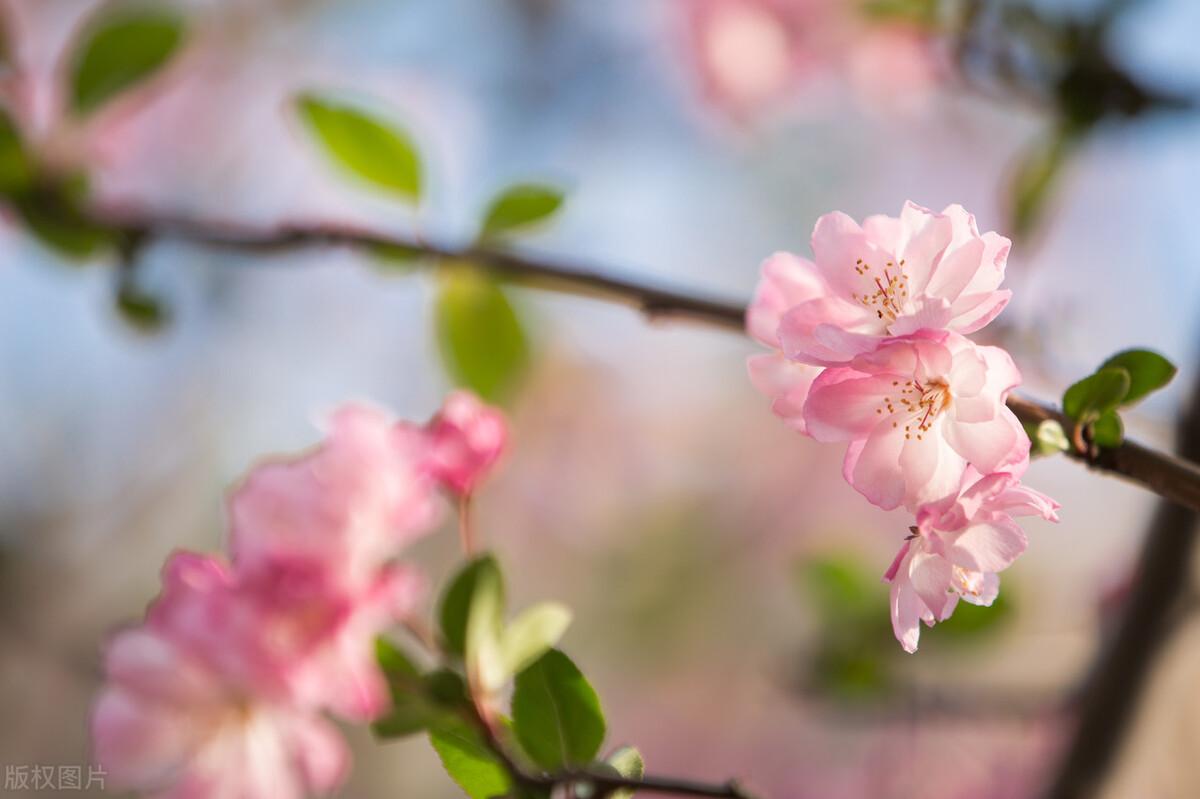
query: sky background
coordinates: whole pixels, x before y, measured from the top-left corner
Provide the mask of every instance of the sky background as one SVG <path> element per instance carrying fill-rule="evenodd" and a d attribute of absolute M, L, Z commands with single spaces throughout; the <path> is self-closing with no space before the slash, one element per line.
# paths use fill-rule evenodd
<path fill-rule="evenodd" d="M 525 243 L 532 250 L 740 301 L 750 297 L 762 258 L 782 248 L 808 255 L 807 236 L 820 213 L 895 214 L 907 198 L 934 208 L 962 202 L 986 229 L 1004 230 L 1004 184 L 1018 156 L 1047 125 L 1039 112 L 945 88 L 892 104 L 819 83 L 746 125 L 704 103 L 685 47 L 678 0 L 366 2 L 193 2 L 198 37 L 161 92 L 105 117 L 87 142 L 98 199 L 239 221 L 340 220 L 452 242 L 469 238 L 490 195 L 513 180 L 541 179 L 569 189 L 561 219 Z M 536 338 L 534 369 L 512 408 L 514 451 L 481 498 L 479 526 L 506 563 L 517 605 L 558 598 L 577 610 L 566 646 L 596 682 L 610 717 L 610 741 L 638 743 L 654 770 L 714 779 L 740 773 L 776 796 L 961 796 L 980 783 L 1019 797 L 1055 750 L 1054 721 L 852 712 L 796 691 L 790 681 L 819 632 L 795 585 L 795 564 L 811 553 L 851 550 L 881 574 L 909 522 L 872 509 L 840 481 L 840 452 L 788 433 L 743 376 L 749 340 L 684 324 L 649 324 L 625 308 L 522 290 L 515 294 Z M 171 325 L 153 336 L 132 331 L 112 310 L 113 265 L 62 263 L 7 219 L 0 232 L 0 528 L 8 643 L 0 644 L 0 719 L 0 763 L 86 763 L 85 717 L 105 633 L 141 614 L 171 548 L 218 549 L 223 539 L 223 492 L 261 456 L 311 445 L 320 416 L 345 399 L 369 399 L 411 419 L 428 417 L 449 387 L 431 334 L 433 278 L 390 271 L 353 252 L 313 251 L 263 261 L 163 240 L 145 253 L 145 279 L 174 309 Z M 994 332 L 1014 353 L 1031 395 L 1049 400 L 1121 347 L 1150 346 L 1181 365 L 1179 381 L 1126 418 L 1132 435 L 1163 445 L 1192 378 L 1200 294 L 1200 115 L 1172 115 L 1099 132 L 1071 160 L 1040 235 L 1013 247 L 1008 274 L 1015 296 Z M 1095 647 L 1102 598 L 1126 577 L 1153 498 L 1058 460 L 1034 465 L 1027 480 L 1064 504 L 1060 526 L 1029 522 L 1031 549 L 1004 579 L 1018 599 L 1014 621 L 977 651 L 922 653 L 901 662 L 907 703 L 958 685 L 969 695 L 1056 695 L 1075 683 Z M 412 131 L 424 155 L 430 196 L 419 214 L 370 194 L 327 166 L 288 110 L 291 92 L 308 87 L 348 91 Z M 1145 0 L 1118 28 L 1118 57 L 1142 75 L 1183 90 L 1200 88 L 1200 6 L 1185 0 Z M 23 60 L 40 76 L 27 126 L 46 136 L 54 127 L 56 57 L 86 2 L 9 0 Z M 345 795 L 455 796 L 423 741 L 374 746 L 357 730 L 359 769 Z M 443 530 L 416 553 L 436 582 L 455 560 L 453 534 Z"/>

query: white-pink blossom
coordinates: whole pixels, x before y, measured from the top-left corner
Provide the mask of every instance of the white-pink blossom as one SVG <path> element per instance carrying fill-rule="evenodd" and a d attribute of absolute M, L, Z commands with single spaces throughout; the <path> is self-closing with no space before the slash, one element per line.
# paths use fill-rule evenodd
<path fill-rule="evenodd" d="M 813 273 L 806 269 L 802 260 L 789 253 L 781 252 L 771 256 L 762 264 L 760 281 L 746 315 L 747 330 L 750 335 L 773 352 L 751 356 L 747 363 L 749 375 L 756 388 L 772 400 L 771 410 L 794 429 L 805 433 L 803 409 L 811 385 L 821 370 L 817 367 L 789 360 L 782 352 L 778 334 L 779 322 L 789 309 L 820 295 L 822 285 Z"/>
<path fill-rule="evenodd" d="M 813 261 L 800 261 L 820 285 L 819 295 L 790 309 L 784 316 L 778 331 L 785 353 L 793 360 L 821 365 L 836 365 L 877 348 L 886 339 L 927 330 L 947 330 L 962 334 L 974 333 L 994 318 L 1006 305 L 1012 293 L 998 288 L 1003 279 L 1010 241 L 994 232 L 979 233 L 974 218 L 959 205 L 951 205 L 939 214 L 908 202 L 898 217 L 870 216 L 860 225 L 841 211 L 826 214 L 817 221 L 812 237 Z"/>
<path fill-rule="evenodd" d="M 809 435 L 821 442 L 849 441 L 843 469 L 846 480 L 872 503 L 888 510 L 902 505 L 911 509 L 955 492 L 969 463 L 984 474 L 1013 467 L 1028 458 L 1029 442 L 1019 422 L 1004 403 L 1009 391 L 1020 383 L 1020 375 L 1007 352 L 997 347 L 978 346 L 958 334 L 928 332 L 888 341 L 873 352 L 858 355 L 848 366 L 826 368 L 813 384 L 803 412 Z"/>
<path fill-rule="evenodd" d="M 991 605 L 999 591 L 999 573 L 1010 566 L 1027 547 L 1027 537 L 1012 516 L 1037 516 L 1057 522 L 1058 503 L 1018 482 L 1023 463 L 1013 470 L 981 476 L 972 469 L 965 474 L 962 490 L 936 502 L 924 505 L 917 511 L 917 523 L 883 578 L 891 584 L 890 601 L 894 634 L 908 653 L 917 650 L 921 620 L 931 626 L 950 617 L 960 599 L 976 605 Z"/>

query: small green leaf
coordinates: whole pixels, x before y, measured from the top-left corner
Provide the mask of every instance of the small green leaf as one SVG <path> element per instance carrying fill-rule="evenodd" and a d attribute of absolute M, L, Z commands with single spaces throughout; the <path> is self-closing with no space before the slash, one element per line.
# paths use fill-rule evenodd
<path fill-rule="evenodd" d="M 384 120 L 361 109 L 310 92 L 297 97 L 297 108 L 302 119 L 333 161 L 363 181 L 416 203 L 421 197 L 421 167 L 416 147 L 409 136 Z"/>
<path fill-rule="evenodd" d="M 1116 409 L 1129 393 L 1131 384 L 1130 373 L 1123 368 L 1115 367 L 1105 367 L 1069 387 L 1063 395 L 1063 412 L 1070 418 L 1082 424 L 1087 424 L 1095 421 L 1108 412 Z"/>
<path fill-rule="evenodd" d="M 499 571 L 485 569 L 477 573 L 469 607 L 465 635 L 464 656 L 469 680 L 473 690 L 489 695 L 501 688 L 510 675 L 506 670 L 501 642 L 504 630 L 504 589 Z"/>
<path fill-rule="evenodd" d="M 489 799 L 506 796 L 513 787 L 511 777 L 500 759 L 491 750 L 478 730 L 463 723 L 455 726 L 443 728 L 430 733 L 430 741 L 448 774 L 471 799 Z"/>
<path fill-rule="evenodd" d="M 115 95 L 148 78 L 167 63 L 183 39 L 183 22 L 179 16 L 163 8 L 145 8 L 123 12 L 105 18 L 85 33 L 85 41 L 75 56 L 72 73 L 72 108 L 79 114 L 89 113 Z"/>
<path fill-rule="evenodd" d="M 161 329 L 169 320 L 170 315 L 164 303 L 158 298 L 130 284 L 126 283 L 119 288 L 116 299 L 116 306 L 123 319 L 134 328 L 143 332 L 154 332 Z"/>
<path fill-rule="evenodd" d="M 1114 411 L 1109 411 L 1100 417 L 1092 426 L 1092 441 L 1100 447 L 1109 448 L 1115 448 L 1120 446 L 1124 439 L 1124 432 L 1123 423 L 1119 415 Z"/>
<path fill-rule="evenodd" d="M 23 193 L 13 199 L 14 208 L 32 234 L 45 246 L 70 259 L 79 260 L 87 259 L 103 249 L 115 246 L 118 238 L 115 233 L 94 223 L 81 212 L 72 198 L 67 195 L 67 187 L 61 187 L 58 191 L 34 191 Z"/>
<path fill-rule="evenodd" d="M 491 239 L 522 230 L 546 221 L 560 209 L 564 199 L 563 193 L 558 188 L 532 184 L 519 184 L 509 187 L 493 199 L 486 213 L 480 235 L 480 239 Z"/>
<path fill-rule="evenodd" d="M 435 310 L 437 338 L 446 368 L 455 382 L 469 388 L 488 401 L 500 402 L 509 396 L 525 373 L 529 360 L 529 346 L 524 327 L 507 294 L 492 277 L 475 269 L 456 267 L 443 270 L 443 279 Z"/>
<path fill-rule="evenodd" d="M 1067 435 L 1058 421 L 1051 419 L 1045 419 L 1035 426 L 1029 425 L 1026 430 L 1031 439 L 1031 454 L 1035 456 L 1043 456 L 1055 454 L 1069 450 L 1071 445 Z"/>
<path fill-rule="evenodd" d="M 569 609 L 559 603 L 545 602 L 527 609 L 517 616 L 504 631 L 501 643 L 501 652 L 506 676 L 520 672 L 556 645 L 570 624 L 572 614 Z"/>
<path fill-rule="evenodd" d="M 616 770 L 621 777 L 628 779 L 640 780 L 644 778 L 645 772 L 645 764 L 642 755 L 636 748 L 629 746 L 623 746 L 614 751 L 606 760 L 607 764 Z M 608 799 L 632 799 L 635 791 L 623 789 L 609 793 Z"/>
<path fill-rule="evenodd" d="M 30 188 L 33 182 L 35 171 L 33 162 L 23 143 L 20 131 L 11 117 L 0 108 L 0 194 L 12 196 L 25 191 Z"/>
<path fill-rule="evenodd" d="M 462 722 L 462 712 L 470 706 L 464 682 L 458 674 L 448 669 L 439 669 L 425 675 L 403 651 L 382 637 L 376 641 L 376 658 L 387 679 L 392 699 L 392 707 L 386 715 L 372 723 L 372 731 L 378 737 L 387 739 L 405 736 L 426 730 L 435 730 Z"/>
<path fill-rule="evenodd" d="M 493 575 L 501 587 L 503 597 L 503 584 L 500 569 L 494 557 L 489 554 L 484 554 L 471 561 L 455 576 L 442 596 L 439 607 L 439 619 L 444 646 L 452 654 L 461 656 L 465 653 L 468 619 L 477 584 L 481 575 Z"/>
<path fill-rule="evenodd" d="M 595 691 L 568 657 L 558 650 L 551 650 L 517 675 L 512 701 L 515 734 L 526 752 L 535 763 L 548 770 L 585 765 L 592 761 L 602 744 L 606 730 L 605 720 Z"/>
<path fill-rule="evenodd" d="M 1142 349 L 1131 349 L 1113 355 L 1102 365 L 1101 369 L 1112 367 L 1125 369 L 1130 374 L 1130 388 L 1121 402 L 1122 407 L 1129 406 L 1151 393 L 1167 385 L 1177 373 L 1177 367 L 1162 355 L 1153 351 Z"/>

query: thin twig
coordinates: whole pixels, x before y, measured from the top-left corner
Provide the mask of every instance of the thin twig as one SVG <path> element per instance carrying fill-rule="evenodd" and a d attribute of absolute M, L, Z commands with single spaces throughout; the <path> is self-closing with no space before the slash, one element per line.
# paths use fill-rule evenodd
<path fill-rule="evenodd" d="M 403 251 L 427 260 L 467 262 L 488 270 L 511 283 L 620 303 L 634 308 L 652 318 L 681 318 L 729 330 L 744 331 L 745 304 L 690 293 L 610 270 L 480 245 L 460 247 L 434 243 L 421 238 L 382 234 L 334 224 L 288 225 L 266 230 L 226 222 L 202 221 L 184 217 L 156 216 L 138 211 L 112 209 L 92 215 L 96 221 L 143 241 L 157 237 L 171 237 L 208 246 L 244 252 L 276 253 L 321 246 L 344 246 L 367 250 L 384 249 Z M 1102 449 L 1095 453 L 1071 450 L 1067 454 L 1099 471 L 1122 477 L 1184 507 L 1200 511 L 1200 466 L 1126 439 L 1119 447 Z M 1061 422 L 1067 430 L 1073 424 L 1052 406 L 1023 397 L 1009 397 L 1008 405 L 1022 422 L 1034 425 L 1048 419 Z"/>

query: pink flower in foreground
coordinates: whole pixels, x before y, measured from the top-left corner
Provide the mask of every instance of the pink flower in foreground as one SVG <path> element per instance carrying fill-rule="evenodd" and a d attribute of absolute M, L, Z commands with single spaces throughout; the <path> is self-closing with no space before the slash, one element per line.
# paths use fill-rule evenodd
<path fill-rule="evenodd" d="M 508 430 L 504 416 L 499 410 L 484 403 L 471 393 L 457 390 L 447 398 L 442 408 L 426 427 L 429 437 L 429 467 L 437 480 L 456 493 L 462 495 L 469 494 L 495 463 L 502 453 L 508 438 Z"/>
<path fill-rule="evenodd" d="M 1007 568 L 1027 547 L 1026 535 L 1011 517 L 1035 515 L 1056 522 L 1059 505 L 1046 496 L 1018 483 L 1020 465 L 1015 472 L 994 473 L 983 477 L 968 469 L 962 492 L 919 508 L 916 525 L 883 578 L 891 584 L 891 613 L 894 632 L 904 649 L 911 653 L 917 649 L 921 620 L 930 626 L 949 617 L 960 599 L 986 607 L 993 602 L 999 591 L 999 572 Z"/>
<path fill-rule="evenodd" d="M 142 626 L 117 634 L 105 652 L 106 685 L 94 707 L 91 720 L 95 760 L 105 769 L 114 786 L 166 797 L 238 796 L 246 799 L 289 798 L 331 791 L 344 778 L 349 753 L 337 731 L 310 706 L 297 702 L 289 689 L 289 662 L 280 662 L 269 655 L 279 636 L 288 634 L 271 622 L 258 627 L 259 614 L 252 603 L 243 602 L 225 565 L 216 559 L 183 553 L 173 556 L 164 571 L 164 590 Z"/>
<path fill-rule="evenodd" d="M 1001 289 L 1010 241 L 994 232 L 979 234 L 973 217 L 959 205 L 951 205 L 939 214 L 909 202 L 898 217 L 871 216 L 860 225 L 842 212 L 828 213 L 817 221 L 812 238 L 814 261 L 800 261 L 821 286 L 819 295 L 794 307 L 784 316 L 778 333 L 789 359 L 826 366 L 844 363 L 879 346 L 886 338 L 909 335 L 922 330 L 948 330 L 966 335 L 983 327 L 1005 307 L 1012 293 Z"/>
<path fill-rule="evenodd" d="M 849 366 L 828 368 L 815 380 L 803 411 L 809 435 L 820 441 L 849 441 L 843 471 L 848 482 L 874 504 L 887 510 L 902 505 L 911 509 L 956 492 L 968 463 L 984 474 L 1010 468 L 1027 460 L 1029 442 L 1018 420 L 1004 404 L 1008 392 L 1020 382 L 1020 375 L 1007 352 L 997 347 L 979 347 L 956 333 L 928 333 L 887 342 L 874 352 L 856 357 Z"/>
<path fill-rule="evenodd" d="M 746 315 L 747 330 L 754 339 L 776 351 L 749 357 L 747 364 L 751 380 L 757 389 L 772 399 L 771 410 L 793 428 L 804 434 L 805 428 L 802 411 L 811 385 L 821 370 L 817 367 L 788 360 L 782 352 L 777 332 L 782 316 L 791 308 L 821 295 L 821 284 L 798 257 L 787 253 L 775 253 L 763 263 L 761 280 Z"/>

